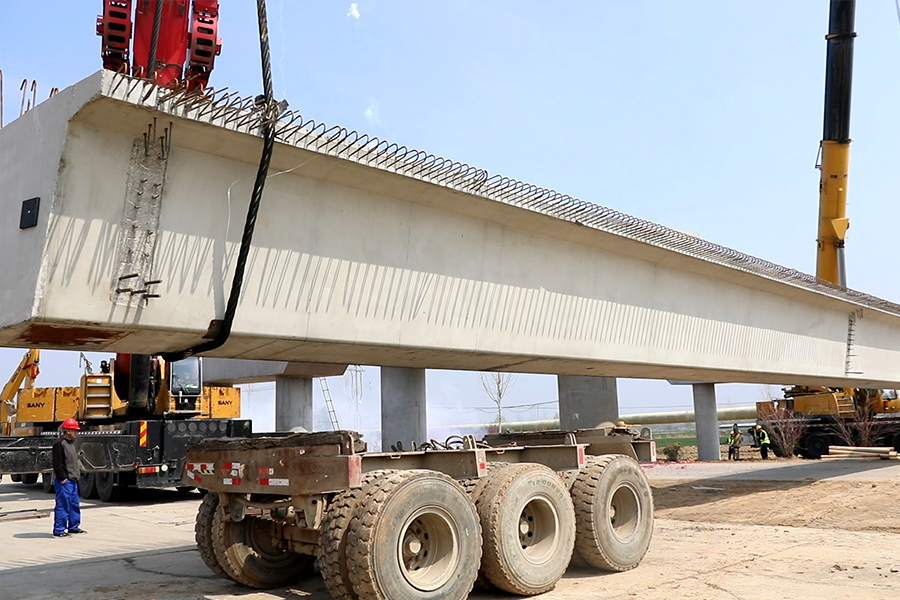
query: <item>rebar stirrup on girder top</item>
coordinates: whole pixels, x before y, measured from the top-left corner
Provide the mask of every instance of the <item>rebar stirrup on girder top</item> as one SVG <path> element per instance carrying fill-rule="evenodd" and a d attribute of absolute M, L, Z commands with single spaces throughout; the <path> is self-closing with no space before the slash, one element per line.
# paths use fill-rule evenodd
<path fill-rule="evenodd" d="M 22 93 L 22 97 L 20 105 L 20 110 L 19 117 L 23 116 L 26 111 L 25 106 L 27 90 L 28 82 L 27 78 L 23 80 L 20 86 L 20 90 Z"/>

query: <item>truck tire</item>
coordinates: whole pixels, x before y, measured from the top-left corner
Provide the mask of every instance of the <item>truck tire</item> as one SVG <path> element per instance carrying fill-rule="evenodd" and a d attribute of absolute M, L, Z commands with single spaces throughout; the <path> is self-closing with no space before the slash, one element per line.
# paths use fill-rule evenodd
<path fill-rule="evenodd" d="M 195 523 L 195 539 L 201 559 L 216 576 L 227 578 L 226 573 L 218 562 L 213 548 L 212 537 L 213 520 L 219 507 L 218 494 L 206 494 L 200 504 Z"/>
<path fill-rule="evenodd" d="M 552 589 L 565 572 L 571 559 L 575 540 L 575 513 L 568 489 L 556 473 L 544 466 L 535 464 L 518 464 L 491 474 L 476 502 L 484 539 L 482 570 L 485 577 L 500 590 L 522 595 L 534 595 Z"/>
<path fill-rule="evenodd" d="M 124 496 L 127 486 L 116 483 L 115 473 L 111 472 L 95 472 L 96 489 L 99 499 L 103 502 L 116 502 L 121 500 Z"/>
<path fill-rule="evenodd" d="M 78 490 L 79 496 L 83 499 L 97 498 L 96 473 L 83 473 L 81 477 L 78 481 Z"/>
<path fill-rule="evenodd" d="M 38 482 L 39 473 L 26 473 L 21 475 L 21 482 L 26 485 L 32 485 Z"/>
<path fill-rule="evenodd" d="M 805 456 L 810 459 L 820 459 L 822 455 L 827 454 L 830 441 L 830 436 L 818 433 L 810 433 L 805 436 L 804 446 L 805 452 Z"/>
<path fill-rule="evenodd" d="M 357 600 L 358 598 L 352 587 L 347 559 L 347 536 L 349 523 L 359 503 L 363 488 L 375 479 L 393 471 L 374 471 L 363 475 L 362 487 L 349 489 L 335 495 L 328 504 L 323 519 L 320 531 L 318 564 L 324 583 L 335 600 Z"/>
<path fill-rule="evenodd" d="M 481 533 L 475 508 L 459 485 L 445 474 L 425 470 L 395 471 L 376 478 L 363 488 L 347 532 L 347 551 L 349 575 L 353 588 L 361 600 L 464 600 L 472 590 L 481 557 Z"/>
<path fill-rule="evenodd" d="M 41 482 L 42 490 L 46 493 L 55 493 L 54 484 L 55 475 L 51 472 L 52 473 L 41 473 Z"/>
<path fill-rule="evenodd" d="M 611 571 L 624 571 L 636 568 L 646 553 L 652 536 L 654 508 L 651 487 L 640 465 L 633 459 L 624 455 L 608 455 L 596 459 L 586 466 L 578 476 L 571 490 L 576 516 L 577 531 L 575 545 L 580 556 L 593 567 Z"/>
<path fill-rule="evenodd" d="M 900 452 L 900 433 L 897 433 L 893 435 L 891 444 L 893 447 L 895 451 Z"/>
<path fill-rule="evenodd" d="M 234 522 L 221 507 L 215 511 L 212 523 L 211 542 L 215 558 L 227 577 L 249 587 L 265 589 L 283 586 L 313 572 L 314 556 L 296 553 L 286 548 L 279 538 L 275 539 L 276 521 L 252 516 L 245 516 L 241 521 Z"/>

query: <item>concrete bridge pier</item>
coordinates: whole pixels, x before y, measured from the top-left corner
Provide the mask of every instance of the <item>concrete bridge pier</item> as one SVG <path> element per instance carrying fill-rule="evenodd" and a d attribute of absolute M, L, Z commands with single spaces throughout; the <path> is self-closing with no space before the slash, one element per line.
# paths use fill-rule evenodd
<path fill-rule="evenodd" d="M 381 367 L 381 403 L 382 451 L 390 451 L 390 447 L 400 441 L 405 449 L 410 449 L 413 441 L 420 443 L 427 441 L 426 386 L 425 369 L 415 368 Z"/>
<path fill-rule="evenodd" d="M 711 383 L 692 383 L 698 453 L 699 460 L 721 460 L 715 389 L 715 384 Z"/>
<path fill-rule="evenodd" d="M 593 428 L 604 422 L 610 422 L 615 423 L 618 419 L 617 378 L 589 376 L 565 375 L 558 375 L 558 393 L 560 428 L 564 430 L 573 429 Z"/>
<path fill-rule="evenodd" d="M 275 378 L 275 419 L 276 431 L 289 431 L 295 428 L 301 428 L 307 431 L 313 431 L 313 407 L 312 378 L 284 376 Z"/>
<path fill-rule="evenodd" d="M 294 428 L 301 427 L 308 431 L 313 431 L 313 378 L 342 375 L 347 366 L 343 364 L 305 363 L 281 361 L 266 361 L 239 359 L 222 359 L 205 357 L 203 361 L 203 375 L 206 385 L 234 385 L 275 381 L 275 427 L 277 431 L 288 431 Z"/>

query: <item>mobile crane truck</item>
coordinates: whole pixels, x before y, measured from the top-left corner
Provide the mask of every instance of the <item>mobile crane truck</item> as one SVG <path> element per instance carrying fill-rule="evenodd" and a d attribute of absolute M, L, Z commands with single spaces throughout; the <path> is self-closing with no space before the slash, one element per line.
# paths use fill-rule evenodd
<path fill-rule="evenodd" d="M 847 283 L 844 255 L 846 232 L 850 226 L 846 211 L 850 141 L 850 114 L 855 11 L 855 0 L 831 0 L 827 44 L 823 136 L 820 146 L 820 173 L 816 276 L 821 279 L 846 288 Z M 846 443 L 853 445 L 861 440 L 841 439 L 853 435 L 853 428 L 841 425 L 861 418 L 871 421 L 876 443 L 900 450 L 900 404 L 895 390 L 886 390 L 793 386 L 784 390 L 784 400 L 757 403 L 758 423 L 768 430 L 774 442 L 773 449 L 777 455 L 798 453 L 803 457 L 817 459 L 827 452 L 829 445 Z M 859 315 L 851 315 L 848 328 L 848 371 L 851 367 L 853 327 Z M 791 431 L 803 429 L 794 449 L 780 447 L 779 440 L 793 444 Z"/>
<path fill-rule="evenodd" d="M 39 476 L 46 491 L 52 490 L 51 447 L 57 436 L 60 422 L 73 417 L 82 424 L 80 434 L 75 443 L 84 473 L 79 482 L 79 493 L 86 498 L 98 497 L 105 502 L 119 500 L 127 486 L 142 488 L 181 487 L 181 475 L 187 444 L 209 437 L 251 436 L 252 428 L 249 420 L 240 419 L 240 390 L 228 387 L 207 387 L 202 384 L 202 359 L 195 357 L 171 363 L 146 355 L 119 354 L 113 359 L 101 362 L 100 373 L 84 373 L 78 387 L 39 388 L 27 387 L 19 391 L 14 418 L 4 421 L 4 434 L 0 439 L 0 474 L 7 473 L 27 484 L 37 482 Z M 25 356 L 4 391 L 4 402 L 9 389 L 14 394 L 23 372 L 37 375 L 29 365 L 36 364 L 37 351 L 31 350 Z"/>

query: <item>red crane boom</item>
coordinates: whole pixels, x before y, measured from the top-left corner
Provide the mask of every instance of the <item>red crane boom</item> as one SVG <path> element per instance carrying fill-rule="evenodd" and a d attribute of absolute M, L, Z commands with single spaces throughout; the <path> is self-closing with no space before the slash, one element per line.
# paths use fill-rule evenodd
<path fill-rule="evenodd" d="M 221 41 L 218 37 L 219 0 L 158 0 L 104 0 L 104 11 L 97 19 L 97 34 L 102 37 L 102 55 L 104 68 L 115 71 L 128 70 L 134 76 L 151 80 L 162 86 L 170 86 L 183 79 L 187 80 L 189 89 L 202 89 L 206 86 L 217 55 L 221 53 Z"/>

